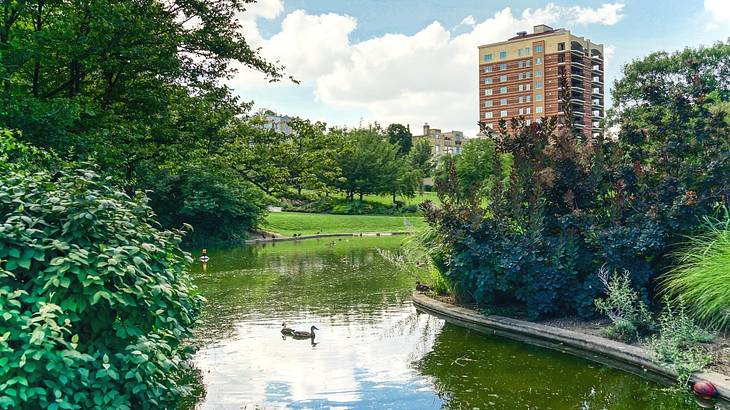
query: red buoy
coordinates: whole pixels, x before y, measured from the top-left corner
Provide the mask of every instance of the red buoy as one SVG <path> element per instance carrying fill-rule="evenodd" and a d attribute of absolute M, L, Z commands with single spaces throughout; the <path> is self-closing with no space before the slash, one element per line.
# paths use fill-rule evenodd
<path fill-rule="evenodd" d="M 716 387 L 710 382 L 706 380 L 701 380 L 693 385 L 693 390 L 695 394 L 702 397 L 711 398 L 717 396 L 718 393 Z"/>

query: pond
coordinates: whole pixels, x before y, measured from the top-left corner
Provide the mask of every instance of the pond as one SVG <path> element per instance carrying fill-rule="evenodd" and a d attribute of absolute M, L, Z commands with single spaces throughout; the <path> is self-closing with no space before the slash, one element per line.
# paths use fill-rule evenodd
<path fill-rule="evenodd" d="M 203 409 L 308 408 L 365 408 L 420 409 L 461 408 L 627 409 L 696 408 L 689 397 L 673 394 L 654 383 L 631 374 L 562 353 L 464 329 L 416 311 L 409 300 L 415 279 L 393 267 L 379 256 L 375 248 L 397 249 L 403 237 L 319 239 L 208 251 L 211 258 L 204 271 L 200 263 L 195 265 L 194 280 L 208 301 L 193 342 L 200 348 L 194 357 L 201 383 L 198 402 L 187 407 Z M 313 324 L 319 328 L 314 339 L 296 340 L 280 335 L 282 320 L 297 330 L 308 330 Z"/>

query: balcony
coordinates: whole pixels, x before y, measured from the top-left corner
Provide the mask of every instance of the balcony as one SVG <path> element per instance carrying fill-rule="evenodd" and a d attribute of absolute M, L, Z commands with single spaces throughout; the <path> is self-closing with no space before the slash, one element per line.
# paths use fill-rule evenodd
<path fill-rule="evenodd" d="M 592 83 L 597 84 L 603 84 L 603 81 L 597 76 L 593 76 L 592 79 Z"/>
<path fill-rule="evenodd" d="M 593 99 L 595 100 L 592 100 L 592 106 L 594 107 L 598 107 L 603 108 L 603 105 L 601 101 L 597 99 Z"/>
<path fill-rule="evenodd" d="M 600 92 L 600 88 L 592 88 L 592 94 L 595 95 L 600 95 L 598 96 L 602 95 L 601 90 Z"/>

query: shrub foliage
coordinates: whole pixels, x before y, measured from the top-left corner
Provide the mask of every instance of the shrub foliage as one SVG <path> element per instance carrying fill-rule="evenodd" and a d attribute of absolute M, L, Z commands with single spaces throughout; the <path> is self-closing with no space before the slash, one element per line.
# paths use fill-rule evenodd
<path fill-rule="evenodd" d="M 179 248 L 181 232 L 159 230 L 144 197 L 131 198 L 109 186 L 91 171 L 25 174 L 10 171 L 0 179 L 0 349 L 0 407 L 32 409 L 113 408 L 168 408 L 187 388 L 175 381 L 185 368 L 189 354 L 179 341 L 188 335 L 202 303 L 185 271 L 191 257 Z"/>
<path fill-rule="evenodd" d="M 708 48 L 690 49 L 674 54 L 656 53 L 625 66 L 625 77 L 614 85 L 615 108 L 610 122 L 621 126 L 616 138 L 604 139 L 602 135 L 587 136 L 574 132 L 570 118 L 546 118 L 532 125 L 518 118 L 502 123 L 497 132 L 484 129 L 495 141 L 489 181 L 479 189 L 463 190 L 465 176 L 453 159 L 435 181 L 443 206 L 438 208 L 426 203 L 423 209 L 430 224 L 436 228 L 443 244 L 446 275 L 460 298 L 488 304 L 502 303 L 523 305 L 532 317 L 562 314 L 593 315 L 593 300 L 604 292 L 596 273 L 604 264 L 609 271 L 624 270 L 631 271 L 630 282 L 644 300 L 652 292 L 657 276 L 667 268 L 670 247 L 699 228 L 703 217 L 727 205 L 730 195 L 730 129 L 728 122 L 730 44 L 720 43 Z"/>

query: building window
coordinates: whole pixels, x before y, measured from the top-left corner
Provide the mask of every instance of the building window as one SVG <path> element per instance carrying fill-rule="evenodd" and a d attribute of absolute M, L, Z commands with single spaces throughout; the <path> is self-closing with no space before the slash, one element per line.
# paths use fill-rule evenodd
<path fill-rule="evenodd" d="M 526 60 L 525 63 L 525 67 L 530 67 L 531 63 L 531 60 Z"/>
<path fill-rule="evenodd" d="M 536 113 L 542 113 L 543 111 L 543 107 L 539 106 L 537 107 L 536 108 Z"/>
<path fill-rule="evenodd" d="M 486 126 L 487 128 L 494 129 L 494 124 L 492 123 L 487 123 Z"/>
<path fill-rule="evenodd" d="M 540 93 L 536 94 L 536 101 L 542 101 L 542 94 L 538 94 Z"/>
<path fill-rule="evenodd" d="M 499 55 L 500 59 L 504 59 L 507 58 L 507 52 L 505 51 L 500 51 Z"/>
<path fill-rule="evenodd" d="M 526 114 L 531 114 L 531 107 L 527 107 L 526 110 Z"/>
<path fill-rule="evenodd" d="M 529 95 L 527 96 L 526 97 L 526 102 L 529 103 L 531 102 L 531 96 Z"/>
<path fill-rule="evenodd" d="M 501 99 L 500 100 L 500 105 L 507 105 L 508 101 L 508 99 L 507 98 L 503 98 Z"/>
<path fill-rule="evenodd" d="M 493 105 L 493 101 L 491 100 L 486 100 L 484 104 L 485 108 L 492 107 Z"/>
<path fill-rule="evenodd" d="M 527 79 L 531 78 L 531 74 L 529 71 L 525 73 L 525 78 Z"/>
<path fill-rule="evenodd" d="M 506 63 L 502 63 L 499 65 L 500 69 L 501 70 L 505 70 L 507 69 L 507 65 Z"/>
<path fill-rule="evenodd" d="M 539 57 L 535 59 L 535 65 L 540 65 L 542 62 L 541 57 L 540 59 Z"/>
<path fill-rule="evenodd" d="M 540 70 L 536 70 L 535 72 L 535 76 L 538 77 L 542 77 L 542 71 Z"/>
<path fill-rule="evenodd" d="M 491 66 L 488 66 L 484 67 L 484 72 L 487 73 L 491 73 L 493 70 L 493 66 L 489 65 Z"/>
<path fill-rule="evenodd" d="M 492 89 L 485 89 L 484 94 L 486 96 L 491 96 L 493 93 Z"/>
<path fill-rule="evenodd" d="M 560 51 L 564 51 L 565 49 L 565 43 L 563 42 L 557 44 L 557 50 Z"/>
<path fill-rule="evenodd" d="M 542 45 L 539 45 L 535 46 L 535 53 L 541 53 L 543 49 Z"/>
<path fill-rule="evenodd" d="M 485 54 L 484 57 L 484 61 L 492 61 L 492 54 Z"/>
<path fill-rule="evenodd" d="M 500 89 L 500 93 L 503 94 L 507 93 L 508 92 L 508 88 L 506 87 L 501 87 Z"/>
<path fill-rule="evenodd" d="M 485 112 L 485 118 L 489 119 L 492 118 L 493 118 L 493 112 Z"/>
<path fill-rule="evenodd" d="M 524 103 L 524 96 L 519 96 L 518 101 L 520 104 Z"/>
<path fill-rule="evenodd" d="M 525 124 L 529 126 L 531 124 L 531 120 L 527 119 L 525 123 Z"/>
<path fill-rule="evenodd" d="M 487 84 L 492 84 L 493 80 L 493 78 L 491 77 L 488 77 L 484 78 L 484 83 Z"/>
<path fill-rule="evenodd" d="M 529 83 L 527 84 L 520 84 L 518 87 L 519 91 L 529 91 L 531 89 L 531 85 Z"/>
<path fill-rule="evenodd" d="M 531 48 L 528 47 L 523 50 L 525 50 L 525 54 L 527 55 L 531 54 L 530 53 Z"/>
<path fill-rule="evenodd" d="M 500 78 L 500 82 L 506 82 L 507 80 L 507 75 L 501 75 Z"/>
<path fill-rule="evenodd" d="M 519 72 L 518 75 L 518 79 L 521 80 L 524 78 L 524 74 L 521 72 Z"/>
<path fill-rule="evenodd" d="M 500 113 L 500 117 L 505 117 L 509 114 L 507 114 L 507 110 L 501 110 Z"/>
<path fill-rule="evenodd" d="M 520 49 L 522 48 L 518 49 L 518 56 L 522 56 L 522 49 Z"/>
<path fill-rule="evenodd" d="M 524 108 L 519 108 L 518 113 L 518 115 L 524 115 Z"/>
<path fill-rule="evenodd" d="M 537 81 L 539 82 L 536 82 L 536 87 L 537 89 L 541 89 L 543 87 L 543 83 L 541 81 Z"/>

